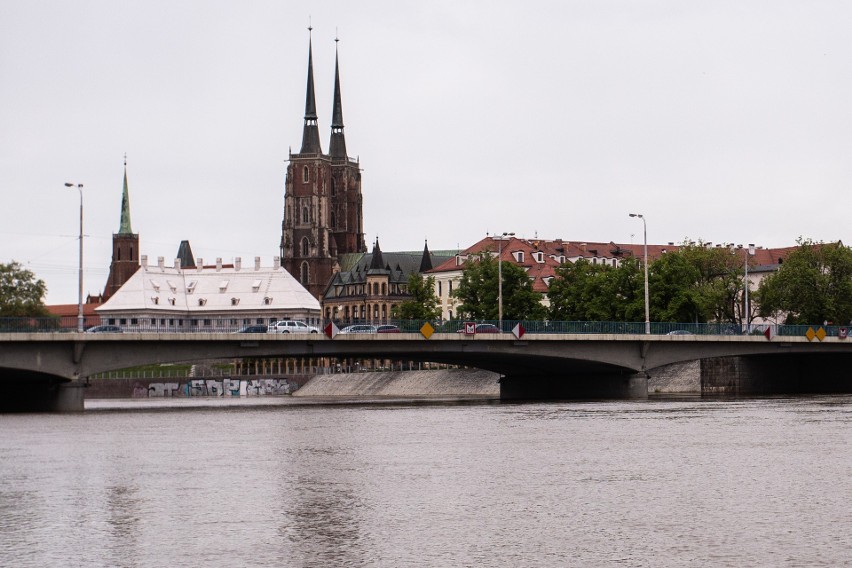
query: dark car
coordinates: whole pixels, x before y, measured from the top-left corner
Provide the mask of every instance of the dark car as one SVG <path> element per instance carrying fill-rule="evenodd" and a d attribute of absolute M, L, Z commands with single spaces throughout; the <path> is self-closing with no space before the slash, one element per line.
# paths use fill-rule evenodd
<path fill-rule="evenodd" d="M 91 327 L 86 330 L 87 333 L 121 333 L 123 332 L 122 328 L 116 325 L 100 325 Z"/>
<path fill-rule="evenodd" d="M 266 333 L 268 328 L 267 325 L 250 325 L 242 328 L 234 333 Z"/>
<path fill-rule="evenodd" d="M 380 325 L 376 327 L 376 333 L 400 333 L 401 331 L 399 327 L 395 325 L 386 324 Z"/>

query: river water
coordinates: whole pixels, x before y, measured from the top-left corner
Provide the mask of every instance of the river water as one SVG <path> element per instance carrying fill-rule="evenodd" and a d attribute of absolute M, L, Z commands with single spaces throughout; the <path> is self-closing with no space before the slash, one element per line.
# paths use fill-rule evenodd
<path fill-rule="evenodd" d="M 528 404 L 456 403 L 311 404 L 289 398 L 219 401 L 178 400 L 88 402 L 85 414 L 0 416 L 0 565 L 19 567 L 76 566 L 162 567 L 183 566 L 512 566 L 837 566 L 852 563 L 852 396 L 713 401 L 691 400 Z"/>

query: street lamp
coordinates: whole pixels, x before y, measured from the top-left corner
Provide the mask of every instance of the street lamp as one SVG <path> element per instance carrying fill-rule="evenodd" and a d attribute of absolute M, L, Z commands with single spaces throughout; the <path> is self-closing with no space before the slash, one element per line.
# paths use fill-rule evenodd
<path fill-rule="evenodd" d="M 504 232 L 501 236 L 497 238 L 498 242 L 498 328 L 502 333 L 502 265 L 502 242 L 508 237 L 515 237 L 515 232 Z"/>
<path fill-rule="evenodd" d="M 650 335 L 649 295 L 648 276 L 648 260 L 647 237 L 647 226 L 645 217 L 641 214 L 630 213 L 629 217 L 637 217 L 643 220 L 644 244 L 644 293 L 645 315 L 645 333 Z"/>
<path fill-rule="evenodd" d="M 79 250 L 78 281 L 78 317 L 77 328 L 78 332 L 84 332 L 83 301 L 83 196 L 82 192 L 83 184 L 75 184 L 66 182 L 64 185 L 67 187 L 75 187 L 79 190 L 80 198 Z"/>
<path fill-rule="evenodd" d="M 744 290 L 744 316 L 745 318 L 746 332 L 748 332 L 750 323 L 749 288 L 749 279 L 748 275 L 749 257 L 755 255 L 755 244 L 748 244 L 745 254 Z"/>

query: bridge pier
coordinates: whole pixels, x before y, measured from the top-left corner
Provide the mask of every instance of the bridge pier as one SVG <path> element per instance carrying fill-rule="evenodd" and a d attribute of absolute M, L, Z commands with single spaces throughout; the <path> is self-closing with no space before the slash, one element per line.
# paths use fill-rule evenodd
<path fill-rule="evenodd" d="M 500 381 L 500 400 L 555 400 L 648 399 L 648 377 L 645 372 L 640 373 L 622 373 L 562 376 L 558 375 L 511 375 L 503 376 Z"/>

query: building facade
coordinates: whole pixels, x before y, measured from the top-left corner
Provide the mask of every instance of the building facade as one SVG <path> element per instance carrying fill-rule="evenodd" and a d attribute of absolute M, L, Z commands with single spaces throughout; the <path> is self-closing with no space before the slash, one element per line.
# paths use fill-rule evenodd
<path fill-rule="evenodd" d="M 306 102 L 302 143 L 299 153 L 290 153 L 285 182 L 285 198 L 280 249 L 283 266 L 316 298 L 320 298 L 334 273 L 340 269 L 340 255 L 366 252 L 364 237 L 360 163 L 348 157 L 345 142 L 338 59 L 336 52 L 333 108 L 331 134 L 328 154 L 324 154 L 321 146 L 315 100 L 312 58 L 312 46 L 309 40 L 309 49 Z"/>
<path fill-rule="evenodd" d="M 304 321 L 310 325 L 321 325 L 320 303 L 282 267 L 279 258 L 275 257 L 271 266 L 261 266 L 260 257 L 255 257 L 253 266 L 243 266 L 241 258 L 236 258 L 233 264 L 223 264 L 219 257 L 214 264 L 204 265 L 203 259 L 198 258 L 193 267 L 182 266 L 183 259 L 177 257 L 171 265 L 165 265 L 163 257 L 159 257 L 156 265 L 149 264 L 146 256 L 142 255 L 140 268 L 106 303 L 95 309 L 103 324 L 118 325 L 129 331 L 198 332 L 232 332 L 249 325 L 265 325 L 287 319 Z"/>

